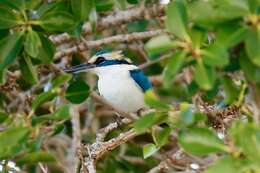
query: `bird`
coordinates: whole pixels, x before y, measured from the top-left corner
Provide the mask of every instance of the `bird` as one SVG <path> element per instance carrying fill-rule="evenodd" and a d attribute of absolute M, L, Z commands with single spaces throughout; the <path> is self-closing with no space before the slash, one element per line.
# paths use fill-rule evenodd
<path fill-rule="evenodd" d="M 131 113 L 137 113 L 142 110 L 148 108 L 145 102 L 144 93 L 148 90 L 152 88 L 152 85 L 148 78 L 141 69 L 138 68 L 138 66 L 134 65 L 130 59 L 124 56 L 123 52 L 120 50 L 113 51 L 99 51 L 89 59 L 87 63 L 77 65 L 65 70 L 64 72 L 76 74 L 74 73 L 88 72 L 93 73 L 98 76 L 97 84 L 99 93 L 106 101 L 123 111 Z"/>

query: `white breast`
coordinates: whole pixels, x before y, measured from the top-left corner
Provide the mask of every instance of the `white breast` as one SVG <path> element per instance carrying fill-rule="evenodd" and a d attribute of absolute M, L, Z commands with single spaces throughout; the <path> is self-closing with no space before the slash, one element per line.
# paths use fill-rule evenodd
<path fill-rule="evenodd" d="M 130 76 L 129 70 L 138 68 L 136 66 L 132 66 L 126 65 L 126 67 L 122 69 L 122 65 L 114 65 L 116 66 L 106 67 L 102 67 L 102 70 L 101 68 L 96 71 L 99 77 L 98 84 L 98 88 L 101 95 L 109 102 L 115 106 L 127 112 L 136 112 L 140 109 L 145 107 L 144 96 L 144 95 L 141 89 Z"/>

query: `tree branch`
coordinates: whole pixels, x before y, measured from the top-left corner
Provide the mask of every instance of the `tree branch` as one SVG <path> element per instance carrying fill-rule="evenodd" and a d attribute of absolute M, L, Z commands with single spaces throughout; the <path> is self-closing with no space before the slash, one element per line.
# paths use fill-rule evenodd
<path fill-rule="evenodd" d="M 70 55 L 79 51 L 80 52 L 95 48 L 102 47 L 100 46 L 111 44 L 111 43 L 130 42 L 136 40 L 142 40 L 156 36 L 161 34 L 166 33 L 166 30 L 161 29 L 159 30 L 148 31 L 142 32 L 136 32 L 129 34 L 125 34 L 117 35 L 101 39 L 100 40 L 88 41 L 83 38 L 82 37 L 82 41 L 73 46 L 69 48 L 67 48 L 56 53 L 54 59 L 58 59 L 63 57 L 66 56 Z"/>
<path fill-rule="evenodd" d="M 109 15 L 105 17 L 101 18 L 101 20 L 97 22 L 96 27 L 97 25 L 96 29 L 98 32 L 103 30 L 107 28 L 111 28 L 112 26 L 116 26 L 121 24 L 123 23 L 127 23 L 134 20 L 147 19 L 152 19 L 155 17 L 160 17 L 164 15 L 164 5 L 157 4 L 150 7 L 146 8 L 141 7 L 129 9 L 126 11 L 119 11 L 115 13 Z M 64 34 L 50 36 L 51 41 L 56 45 L 71 41 L 72 41 L 72 38 L 66 33 L 62 33 Z M 91 22 L 86 22 L 83 27 L 83 35 L 91 34 L 92 32 L 92 27 L 90 23 Z"/>

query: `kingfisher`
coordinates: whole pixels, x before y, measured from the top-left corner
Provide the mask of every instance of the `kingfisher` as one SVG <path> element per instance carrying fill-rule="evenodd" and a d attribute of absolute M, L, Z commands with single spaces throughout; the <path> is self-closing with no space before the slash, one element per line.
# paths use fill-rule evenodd
<path fill-rule="evenodd" d="M 145 74 L 137 66 L 133 64 L 129 58 L 125 57 L 122 51 L 113 51 L 111 52 L 101 51 L 92 56 L 87 63 L 86 63 L 71 67 L 72 68 L 64 70 L 69 73 L 73 73 L 88 72 L 96 74 L 98 77 L 98 89 L 99 93 L 103 98 L 114 106 L 126 112 L 130 112 L 135 113 L 147 107 L 144 100 L 144 93 L 152 87 L 151 83 Z"/>

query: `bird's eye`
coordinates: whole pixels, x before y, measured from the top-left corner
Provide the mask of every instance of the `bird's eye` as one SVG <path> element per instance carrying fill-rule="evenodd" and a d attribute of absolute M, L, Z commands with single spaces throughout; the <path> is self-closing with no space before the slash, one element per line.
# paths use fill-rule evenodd
<path fill-rule="evenodd" d="M 98 57 L 94 63 L 95 64 L 99 64 L 105 61 L 105 58 L 103 57 Z"/>

